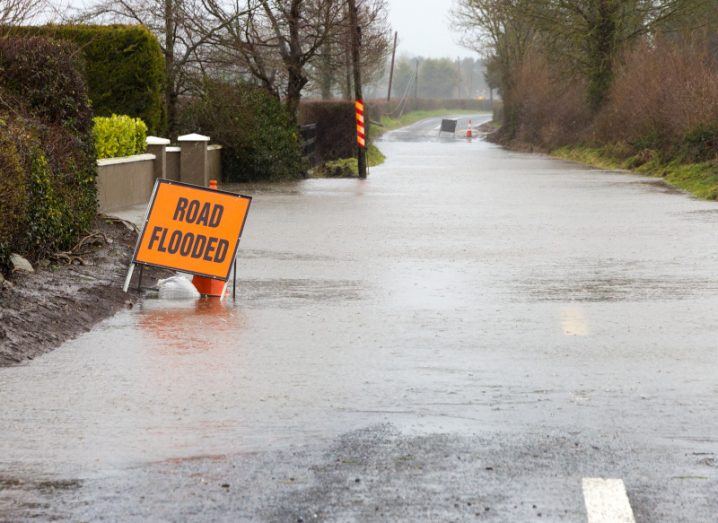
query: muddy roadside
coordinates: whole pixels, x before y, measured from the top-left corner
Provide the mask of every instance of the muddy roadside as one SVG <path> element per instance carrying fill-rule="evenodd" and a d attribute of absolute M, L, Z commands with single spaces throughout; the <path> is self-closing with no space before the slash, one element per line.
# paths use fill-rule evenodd
<path fill-rule="evenodd" d="M 6 281 L 0 284 L 0 367 L 21 363 L 34 358 L 89 330 L 97 323 L 124 308 L 132 307 L 139 298 L 138 292 L 123 293 L 122 286 L 138 233 L 130 224 L 105 217 L 98 217 L 94 230 L 85 243 L 73 256 L 67 256 L 52 263 L 39 263 L 33 273 L 16 272 Z M 157 279 L 168 275 L 168 271 L 144 270 L 143 285 L 155 285 Z"/>

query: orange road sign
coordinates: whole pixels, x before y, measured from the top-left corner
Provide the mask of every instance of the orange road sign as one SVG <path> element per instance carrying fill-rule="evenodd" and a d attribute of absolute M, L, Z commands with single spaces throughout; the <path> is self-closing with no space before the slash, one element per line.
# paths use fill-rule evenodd
<path fill-rule="evenodd" d="M 167 268 L 224 281 L 228 280 L 251 203 L 251 197 L 200 187 L 163 179 L 158 179 L 155 185 L 143 228 L 131 263 Z"/>

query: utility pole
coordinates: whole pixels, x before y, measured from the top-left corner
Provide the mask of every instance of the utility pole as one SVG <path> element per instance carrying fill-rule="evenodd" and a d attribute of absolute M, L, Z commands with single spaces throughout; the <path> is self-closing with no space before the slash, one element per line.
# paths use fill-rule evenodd
<path fill-rule="evenodd" d="M 456 58 L 457 72 L 457 98 L 459 99 L 461 98 L 462 78 L 462 65 L 459 57 Z"/>
<path fill-rule="evenodd" d="M 468 95 L 467 97 L 471 99 L 473 98 L 473 82 L 475 70 L 475 63 L 472 58 L 472 61 L 470 62 L 469 75 L 469 86 Z"/>
<path fill-rule="evenodd" d="M 418 98 L 419 76 L 419 58 L 416 58 L 415 69 L 415 77 L 414 94 L 415 104 L 418 108 L 418 102 L 417 104 Z"/>
<path fill-rule="evenodd" d="M 362 91 L 361 73 L 360 52 L 360 28 L 358 24 L 358 17 L 356 5 L 356 0 L 348 0 L 350 21 L 351 39 L 354 84 L 355 98 L 357 102 L 363 102 Z M 367 177 L 366 153 L 366 149 L 357 143 L 357 156 L 359 177 L 363 179 Z"/>
<path fill-rule="evenodd" d="M 398 32 L 396 30 L 394 37 L 393 49 L 392 54 L 390 72 L 388 90 L 387 98 L 387 102 L 389 102 L 391 98 L 392 86 L 393 82 L 393 78 L 395 63 L 395 58 L 397 46 Z"/>

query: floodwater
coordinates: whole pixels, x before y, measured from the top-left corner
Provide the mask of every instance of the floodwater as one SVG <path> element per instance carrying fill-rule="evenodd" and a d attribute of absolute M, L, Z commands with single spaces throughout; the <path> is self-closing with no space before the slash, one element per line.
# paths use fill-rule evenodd
<path fill-rule="evenodd" d="M 0 370 L 0 477 L 87 478 L 162 460 L 257 451 L 331 439 L 348 431 L 387 422 L 407 433 L 479 434 L 487 430 L 511 433 L 628 434 L 637 444 L 668 445 L 698 453 L 715 453 L 718 441 L 718 317 L 718 205 L 675 192 L 655 180 L 624 173 L 599 171 L 537 155 L 510 152 L 483 141 L 438 136 L 436 119 L 387 135 L 380 145 L 388 160 L 365 180 L 311 179 L 294 183 L 228 187 L 255 197 L 239 251 L 238 300 L 173 302 L 149 298 L 97 326 L 93 331 L 28 364 Z"/>

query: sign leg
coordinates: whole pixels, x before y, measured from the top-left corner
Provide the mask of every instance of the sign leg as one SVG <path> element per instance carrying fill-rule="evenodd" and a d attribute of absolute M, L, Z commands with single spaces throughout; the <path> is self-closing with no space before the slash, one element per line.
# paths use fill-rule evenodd
<path fill-rule="evenodd" d="M 127 293 L 133 272 L 135 267 L 135 263 L 131 263 L 127 273 L 123 287 L 123 292 Z"/>
<path fill-rule="evenodd" d="M 236 301 L 236 277 L 237 265 L 237 261 L 236 257 L 234 261 L 233 272 L 233 301 Z"/>
<path fill-rule="evenodd" d="M 143 274 L 144 266 L 142 265 L 140 265 L 138 278 L 137 289 L 138 293 L 141 293 L 141 287 Z"/>

